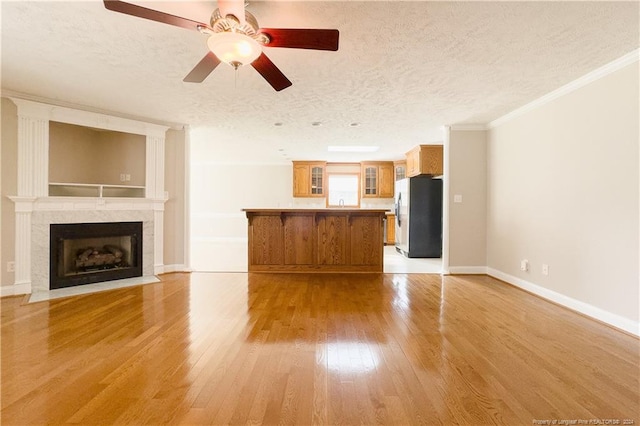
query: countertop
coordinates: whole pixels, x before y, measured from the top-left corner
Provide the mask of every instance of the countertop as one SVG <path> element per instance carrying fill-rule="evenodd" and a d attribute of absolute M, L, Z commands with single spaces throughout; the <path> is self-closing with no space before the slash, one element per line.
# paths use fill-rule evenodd
<path fill-rule="evenodd" d="M 390 213 L 390 209 L 372 209 L 364 208 L 366 209 L 356 208 L 254 208 L 246 208 L 241 210 L 250 213 L 295 213 L 316 212 L 323 213 L 321 212 L 334 213 L 350 213 L 354 214 L 361 213 L 376 213 L 383 214 Z"/>

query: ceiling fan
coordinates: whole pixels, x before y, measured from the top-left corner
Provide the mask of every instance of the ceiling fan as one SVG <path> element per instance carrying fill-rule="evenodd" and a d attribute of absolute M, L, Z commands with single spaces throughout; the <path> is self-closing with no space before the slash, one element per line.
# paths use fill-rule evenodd
<path fill-rule="evenodd" d="M 277 92 L 293 85 L 287 78 L 263 52 L 263 47 L 276 47 L 334 51 L 338 50 L 339 31 L 335 29 L 300 29 L 260 28 L 256 19 L 251 13 L 245 11 L 243 0 L 218 0 L 218 8 L 212 13 L 210 24 L 200 22 L 118 0 L 103 0 L 105 7 L 109 10 L 192 30 L 196 30 L 209 36 L 207 43 L 210 50 L 182 81 L 200 83 L 223 61 L 236 69 L 240 66 L 251 64 Z"/>

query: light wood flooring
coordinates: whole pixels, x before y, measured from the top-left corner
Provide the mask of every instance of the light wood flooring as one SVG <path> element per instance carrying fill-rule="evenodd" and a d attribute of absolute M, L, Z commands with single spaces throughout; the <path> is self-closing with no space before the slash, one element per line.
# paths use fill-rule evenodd
<path fill-rule="evenodd" d="M 414 274 L 214 274 L 164 274 L 160 283 L 28 304 L 22 296 L 1 299 L 1 425 L 70 424 L 299 424 L 486 424 L 531 425 L 543 421 L 577 421 L 614 420 L 621 424 L 640 423 L 639 340 L 488 277 Z"/>

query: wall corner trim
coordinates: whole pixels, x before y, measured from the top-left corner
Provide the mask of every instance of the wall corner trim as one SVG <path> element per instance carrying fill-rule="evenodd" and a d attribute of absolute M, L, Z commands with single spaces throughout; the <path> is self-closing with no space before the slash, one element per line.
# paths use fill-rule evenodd
<path fill-rule="evenodd" d="M 640 49 L 637 49 L 601 67 L 596 69 L 577 79 L 541 97 L 494 120 L 487 124 L 487 128 L 490 129 L 497 127 L 509 121 L 556 99 L 574 91 L 625 67 L 635 62 L 640 61 Z"/>
<path fill-rule="evenodd" d="M 493 277 L 515 286 L 542 298 L 550 301 L 587 316 L 634 335 L 640 336 L 640 323 L 602 309 L 562 294 L 492 268 L 487 268 L 487 274 Z"/>

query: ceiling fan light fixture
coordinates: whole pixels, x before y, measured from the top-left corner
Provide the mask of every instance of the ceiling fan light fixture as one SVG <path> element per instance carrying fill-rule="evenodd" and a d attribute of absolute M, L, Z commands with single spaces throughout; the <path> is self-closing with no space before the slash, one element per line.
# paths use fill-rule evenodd
<path fill-rule="evenodd" d="M 196 30 L 203 34 L 209 35 L 207 42 L 210 50 L 182 81 L 189 83 L 201 83 L 222 61 L 237 69 L 239 66 L 249 64 L 278 92 L 289 87 L 293 84 L 262 51 L 262 46 L 302 49 L 334 51 L 338 50 L 339 33 L 338 29 L 278 28 L 261 28 L 253 15 L 245 10 L 244 0 L 218 0 L 220 8 L 214 10 L 209 21 L 210 25 L 190 19 L 120 0 L 104 0 L 104 5 L 107 10 L 190 30 Z"/>
<path fill-rule="evenodd" d="M 210 36 L 207 42 L 209 48 L 216 56 L 219 60 L 228 64 L 236 68 L 241 65 L 246 65 L 251 63 L 259 57 L 262 52 L 260 44 L 253 38 L 244 34 L 236 32 L 222 32 L 213 34 Z"/>

